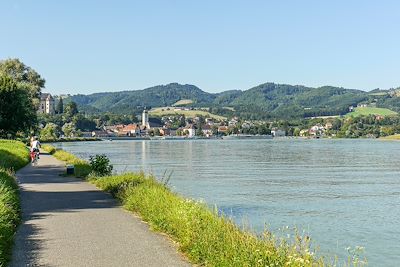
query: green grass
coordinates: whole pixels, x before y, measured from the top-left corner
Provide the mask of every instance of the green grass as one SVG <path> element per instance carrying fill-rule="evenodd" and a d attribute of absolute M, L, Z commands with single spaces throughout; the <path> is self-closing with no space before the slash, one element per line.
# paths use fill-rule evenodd
<path fill-rule="evenodd" d="M 192 104 L 193 102 L 193 100 L 187 99 L 184 99 L 180 100 L 173 104 L 172 106 L 176 106 L 185 105 Z"/>
<path fill-rule="evenodd" d="M 388 95 L 388 92 L 378 92 L 376 93 L 371 93 L 368 95 L 375 96 L 381 96 Z"/>
<path fill-rule="evenodd" d="M 392 115 L 396 115 L 397 113 L 389 109 L 384 108 L 366 107 L 356 107 L 354 111 L 346 114 L 346 116 L 358 116 L 365 115 L 378 115 L 385 116 Z"/>
<path fill-rule="evenodd" d="M 60 149 L 56 149 L 54 146 L 48 145 L 43 145 L 42 148 L 50 154 L 54 156 L 56 158 L 62 161 L 64 161 L 68 164 L 74 165 L 75 169 L 75 176 L 78 177 L 84 178 L 89 175 L 91 171 L 91 167 L 88 162 L 79 158 L 72 154 Z"/>
<path fill-rule="evenodd" d="M 92 178 L 91 182 L 100 188 L 111 193 L 121 201 L 126 209 L 138 213 L 154 230 L 166 233 L 174 240 L 179 243 L 180 250 L 186 254 L 192 262 L 201 266 L 324 266 L 323 259 L 315 257 L 309 249 L 309 242 L 299 237 L 293 243 L 275 238 L 271 233 L 266 232 L 261 236 L 257 236 L 250 232 L 239 228 L 230 220 L 223 216 L 218 215 L 217 211 L 210 210 L 205 204 L 186 199 L 172 192 L 165 186 L 150 176 L 146 176 L 142 173 L 130 173 L 121 175 L 98 178 Z"/>
<path fill-rule="evenodd" d="M 150 114 L 156 116 L 177 115 L 185 115 L 185 117 L 192 118 L 198 116 L 209 117 L 213 118 L 217 120 L 226 120 L 226 117 L 216 115 L 204 110 L 173 110 L 176 108 L 172 107 L 162 107 L 158 108 L 155 108 L 149 111 Z"/>
<path fill-rule="evenodd" d="M 5 266 L 10 259 L 13 240 L 17 227 L 20 221 L 20 203 L 18 191 L 18 186 L 15 179 L 14 171 L 26 165 L 29 161 L 29 152 L 25 145 L 21 142 L 9 140 L 0 140 L 0 266 Z"/>

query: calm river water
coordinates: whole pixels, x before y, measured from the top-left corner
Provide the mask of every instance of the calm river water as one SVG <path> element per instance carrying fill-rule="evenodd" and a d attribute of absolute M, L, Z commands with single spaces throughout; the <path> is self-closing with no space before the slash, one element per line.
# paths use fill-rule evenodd
<path fill-rule="evenodd" d="M 329 140 L 275 139 L 271 140 L 205 140 L 183 141 L 117 141 L 66 143 L 59 143 L 55 145 L 84 158 L 89 158 L 90 155 L 104 153 L 109 156 L 117 171 L 144 170 L 160 177 L 166 172 L 172 172 L 170 184 L 174 191 L 195 199 L 201 199 L 212 205 L 216 205 L 240 224 L 244 221 L 258 231 L 262 231 L 266 225 L 275 233 L 283 226 L 297 226 L 311 236 L 314 245 L 319 245 L 321 254 L 336 255 L 342 260 L 348 257 L 347 247 L 363 246 L 370 266 L 398 266 L 400 258 L 400 142 L 372 140 Z"/>

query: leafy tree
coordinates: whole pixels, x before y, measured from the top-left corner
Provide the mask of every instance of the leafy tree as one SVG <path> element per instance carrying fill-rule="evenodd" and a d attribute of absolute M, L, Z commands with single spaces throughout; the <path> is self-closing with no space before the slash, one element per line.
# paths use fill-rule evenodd
<path fill-rule="evenodd" d="M 69 102 L 66 106 L 64 112 L 65 114 L 68 118 L 73 119 L 71 118 L 80 112 L 78 111 L 77 104 L 74 102 Z"/>
<path fill-rule="evenodd" d="M 47 123 L 45 127 L 40 131 L 40 137 L 43 139 L 55 139 L 59 137 L 60 133 L 60 128 L 59 126 L 55 124 L 50 122 L 51 123 Z"/>
<path fill-rule="evenodd" d="M 72 120 L 73 124 L 75 125 L 78 130 L 87 131 L 92 131 L 96 129 L 96 122 L 87 118 L 86 118 L 80 114 L 78 114 L 74 116 Z"/>
<path fill-rule="evenodd" d="M 62 114 L 64 111 L 63 100 L 61 96 L 60 99 L 58 103 L 57 104 L 56 109 L 56 113 L 58 114 Z"/>
<path fill-rule="evenodd" d="M 71 122 L 67 123 L 65 123 L 62 128 L 62 130 L 65 136 L 68 137 L 72 137 L 76 135 L 76 130 L 75 125 Z"/>
<path fill-rule="evenodd" d="M 9 134 L 13 136 L 19 131 L 27 132 L 36 125 L 37 120 L 36 115 L 36 110 L 26 89 L 23 84 L 19 84 L 10 77 L 5 75 L 0 75 L 0 136 L 5 136 Z"/>
<path fill-rule="evenodd" d="M 26 89 L 28 89 L 31 99 L 34 99 L 34 105 L 38 104 L 38 97 L 40 93 L 42 88 L 44 88 L 45 84 L 45 80 L 32 68 L 27 66 L 22 62 L 18 59 L 9 59 L 0 61 L 0 75 L 7 75 L 11 77 L 16 83 L 23 84 Z"/>
<path fill-rule="evenodd" d="M 195 133 L 196 136 L 204 136 L 203 129 L 202 131 L 201 123 L 196 130 Z"/>

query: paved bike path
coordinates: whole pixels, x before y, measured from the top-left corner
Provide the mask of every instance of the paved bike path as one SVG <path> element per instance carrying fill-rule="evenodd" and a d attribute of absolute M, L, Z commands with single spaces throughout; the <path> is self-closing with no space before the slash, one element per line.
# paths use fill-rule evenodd
<path fill-rule="evenodd" d="M 42 154 L 39 161 L 38 165 L 33 167 L 29 165 L 17 172 L 17 177 L 21 186 L 22 223 L 17 231 L 12 259 L 10 266 L 173 266 L 191 266 L 179 253 L 176 246 L 167 237 L 150 231 L 147 225 L 134 215 L 123 210 L 111 196 L 99 190 L 91 184 L 72 177 L 63 177 L 59 175 L 66 169 L 64 163 L 47 154 Z"/>

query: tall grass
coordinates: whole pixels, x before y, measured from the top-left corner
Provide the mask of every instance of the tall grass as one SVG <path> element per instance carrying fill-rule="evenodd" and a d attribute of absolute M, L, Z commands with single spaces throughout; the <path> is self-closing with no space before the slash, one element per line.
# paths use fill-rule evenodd
<path fill-rule="evenodd" d="M 20 221 L 20 203 L 17 183 L 15 179 L 14 171 L 26 165 L 29 161 L 29 152 L 23 143 L 17 141 L 7 140 L 0 140 L 0 266 L 6 266 L 6 264 L 10 258 L 13 239 L 17 227 Z"/>
<path fill-rule="evenodd" d="M 91 173 L 91 168 L 88 162 L 84 160 L 79 158 L 72 154 L 60 149 L 56 149 L 54 146 L 48 145 L 43 145 L 42 148 L 50 154 L 54 156 L 56 158 L 69 164 L 74 165 L 75 169 L 75 175 L 78 177 L 84 178 L 89 175 L 90 171 Z"/>
<path fill-rule="evenodd" d="M 194 263 L 206 266 L 325 266 L 323 259 L 315 257 L 309 248 L 309 240 L 299 237 L 292 243 L 275 238 L 271 233 L 266 232 L 261 236 L 257 236 L 250 232 L 239 228 L 230 220 L 209 209 L 205 204 L 186 199 L 174 193 L 150 176 L 146 176 L 142 173 L 131 173 L 121 175 L 95 178 L 91 178 L 91 182 L 102 189 L 111 193 L 121 201 L 128 210 L 139 213 L 143 220 L 147 221 L 153 229 L 166 233 L 179 243 L 181 251 L 185 253 Z"/>

